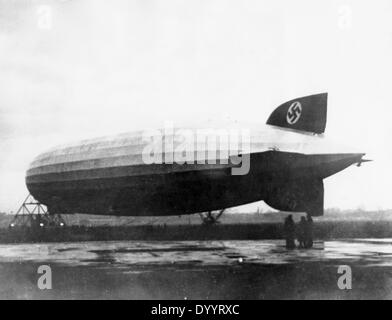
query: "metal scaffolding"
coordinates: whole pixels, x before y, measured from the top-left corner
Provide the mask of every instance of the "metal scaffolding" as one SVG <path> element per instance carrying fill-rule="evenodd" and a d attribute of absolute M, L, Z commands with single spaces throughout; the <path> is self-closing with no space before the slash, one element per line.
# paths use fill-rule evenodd
<path fill-rule="evenodd" d="M 200 218 L 201 218 L 204 225 L 212 225 L 220 222 L 217 220 L 221 217 L 225 210 L 226 209 L 221 209 L 219 212 L 215 213 L 211 211 L 200 213 L 199 214 Z"/>
<path fill-rule="evenodd" d="M 35 227 L 39 228 L 52 227 L 62 227 L 66 226 L 66 222 L 60 214 L 51 214 L 44 205 L 37 201 L 29 194 L 26 198 L 21 206 L 16 213 L 15 216 L 9 226 L 12 228 L 17 227 Z"/>

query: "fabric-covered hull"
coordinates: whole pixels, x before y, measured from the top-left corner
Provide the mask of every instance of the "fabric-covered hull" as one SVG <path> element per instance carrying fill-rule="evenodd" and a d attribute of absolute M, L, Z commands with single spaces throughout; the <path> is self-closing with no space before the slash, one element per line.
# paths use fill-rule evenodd
<path fill-rule="evenodd" d="M 250 172 L 245 175 L 231 175 L 231 164 L 213 164 L 191 165 L 163 164 L 123 166 L 82 170 L 58 170 L 49 173 L 27 174 L 26 181 L 29 191 L 37 200 L 46 205 L 52 213 L 83 213 L 140 216 L 167 215 L 177 215 L 216 210 L 240 205 L 265 199 L 279 185 L 291 183 L 301 184 L 307 180 L 324 178 L 335 173 L 360 160 L 363 154 L 333 154 L 311 155 L 272 151 L 250 154 Z"/>

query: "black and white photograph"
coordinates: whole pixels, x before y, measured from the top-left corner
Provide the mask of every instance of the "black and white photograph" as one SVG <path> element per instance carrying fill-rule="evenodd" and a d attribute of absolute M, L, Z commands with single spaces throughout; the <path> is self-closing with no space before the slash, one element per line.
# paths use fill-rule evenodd
<path fill-rule="evenodd" d="M 392 58 L 392 2 L 387 0 L 260 0 L 0 0 L 0 300 L 148 300 L 146 316 L 182 318 L 217 315 L 240 315 L 245 309 L 232 301 L 259 300 L 392 300 Z"/>

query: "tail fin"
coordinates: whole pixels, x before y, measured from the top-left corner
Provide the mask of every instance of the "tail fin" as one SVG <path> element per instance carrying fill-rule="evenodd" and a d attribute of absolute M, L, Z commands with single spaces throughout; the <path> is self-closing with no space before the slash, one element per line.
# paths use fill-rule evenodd
<path fill-rule="evenodd" d="M 293 129 L 306 132 L 320 134 L 325 132 L 327 112 L 327 93 L 323 93 L 299 98 L 284 103 L 275 109 L 270 116 L 267 122 L 267 124 L 285 128 Z"/>

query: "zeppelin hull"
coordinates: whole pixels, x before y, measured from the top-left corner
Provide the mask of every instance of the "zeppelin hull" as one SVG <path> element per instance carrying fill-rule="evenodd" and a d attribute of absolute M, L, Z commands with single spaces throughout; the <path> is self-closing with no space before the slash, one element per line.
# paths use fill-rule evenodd
<path fill-rule="evenodd" d="M 47 206 L 52 213 L 83 213 L 140 216 L 163 215 L 177 215 L 216 210 L 240 205 L 266 199 L 282 185 L 293 183 L 301 185 L 310 180 L 321 179 L 343 169 L 360 159 L 360 155 L 355 154 L 337 155 L 307 155 L 272 151 L 250 154 L 249 172 L 244 175 L 232 175 L 233 164 L 195 164 L 163 164 L 116 166 L 105 168 L 94 168 L 82 170 L 60 170 L 37 174 L 31 174 L 26 177 L 27 186 L 31 194 L 39 201 Z"/>
<path fill-rule="evenodd" d="M 355 163 L 361 163 L 363 154 L 350 153 L 327 140 L 323 135 L 326 126 L 327 94 L 323 93 L 294 99 L 282 104 L 272 113 L 265 128 L 235 127 L 220 129 L 208 129 L 196 130 L 167 127 L 161 130 L 150 130 L 127 133 L 115 136 L 86 140 L 51 150 L 38 156 L 29 167 L 26 177 L 26 183 L 30 193 L 53 213 L 83 213 L 125 215 L 177 215 L 216 210 L 262 200 L 276 209 L 298 212 L 305 211 L 312 215 L 322 215 L 324 190 L 323 179 L 338 172 Z M 242 156 L 242 162 L 237 163 L 237 156 Z"/>
<path fill-rule="evenodd" d="M 230 173 L 230 169 L 215 169 L 206 171 L 196 171 L 161 174 L 153 174 L 133 176 L 124 176 L 45 182 L 41 182 L 28 184 L 30 192 L 41 202 L 48 205 L 51 211 L 67 213 L 77 212 L 122 215 L 172 215 L 199 212 L 237 205 L 238 203 L 251 202 L 258 198 L 259 190 L 253 190 L 252 185 L 243 180 L 250 180 L 243 177 L 234 178 Z"/>

